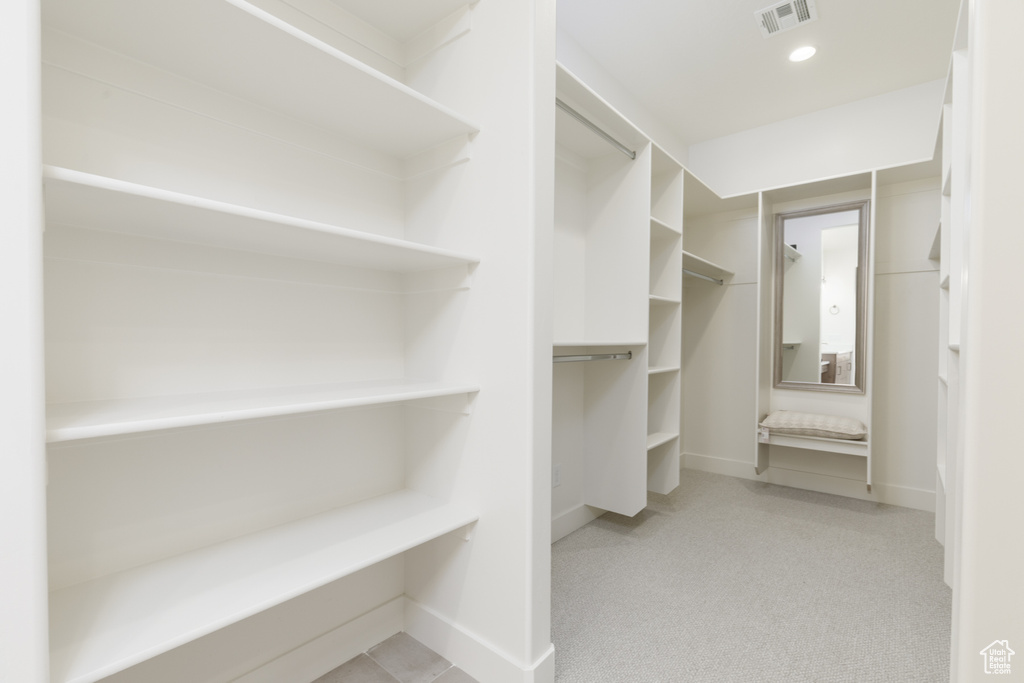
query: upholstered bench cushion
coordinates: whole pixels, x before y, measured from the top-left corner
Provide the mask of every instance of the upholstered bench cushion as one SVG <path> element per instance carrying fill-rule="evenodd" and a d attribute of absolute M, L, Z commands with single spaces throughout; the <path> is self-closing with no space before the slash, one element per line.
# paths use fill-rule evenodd
<path fill-rule="evenodd" d="M 858 420 L 853 418 L 802 412 L 781 410 L 772 412 L 760 425 L 769 429 L 770 433 L 799 436 L 807 436 L 851 440 L 863 440 L 867 434 L 867 430 L 864 424 Z"/>

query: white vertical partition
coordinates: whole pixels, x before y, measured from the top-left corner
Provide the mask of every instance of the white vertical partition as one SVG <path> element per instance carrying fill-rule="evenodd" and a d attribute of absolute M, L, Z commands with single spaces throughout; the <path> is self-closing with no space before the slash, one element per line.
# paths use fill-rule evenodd
<path fill-rule="evenodd" d="M 675 489 L 679 484 L 681 373 L 682 270 L 683 167 L 659 147 L 651 145 L 650 255 L 649 364 L 647 418 L 648 451 L 647 489 L 665 495 Z"/>
<path fill-rule="evenodd" d="M 773 269 L 775 249 L 773 240 L 774 230 L 774 217 L 766 203 L 764 192 L 758 194 L 758 239 L 757 296 L 757 348 L 755 390 L 755 427 L 771 412 L 771 390 L 773 378 L 773 358 L 774 324 L 773 308 L 774 284 Z M 765 474 L 769 466 L 769 445 L 756 438 L 754 444 L 753 462 L 755 475 Z"/>
<path fill-rule="evenodd" d="M 42 236 L 39 101 L 39 4 L 31 0 L 4 4 L 0 11 L 0 85 L 4 93 L 4 126 L 0 134 L 0 203 L 4 235 L 0 258 L 0 315 L 5 323 L 0 345 L 0 375 L 4 389 L 0 404 L 0 545 L 3 549 L 3 581 L 0 588 L 0 679 L 7 681 L 48 681 L 46 581 L 45 452 L 42 437 L 44 429 L 44 408 L 41 298 L 42 294 Z"/>
<path fill-rule="evenodd" d="M 678 198 L 668 186 L 652 184 L 652 161 L 658 154 L 641 133 L 571 73 L 559 67 L 556 74 L 559 105 L 556 118 L 555 220 L 553 241 L 554 319 L 554 352 L 555 356 L 632 355 L 629 359 L 556 362 L 553 379 L 553 533 L 556 539 L 607 511 L 633 516 L 645 507 L 648 478 L 649 386 L 659 380 L 649 377 L 649 364 L 670 362 L 668 346 L 650 338 L 651 287 L 672 297 L 672 267 L 664 259 L 651 266 L 651 204 L 655 195 L 669 205 Z M 671 401 L 671 388 L 663 394 Z"/>

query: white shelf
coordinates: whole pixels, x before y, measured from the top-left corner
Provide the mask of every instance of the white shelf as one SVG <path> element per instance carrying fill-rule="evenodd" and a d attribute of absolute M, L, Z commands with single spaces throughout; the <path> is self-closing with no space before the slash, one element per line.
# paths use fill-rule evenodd
<path fill-rule="evenodd" d="M 46 216 L 48 225 L 64 225 L 197 244 L 400 272 L 436 269 L 455 265 L 477 263 L 479 259 L 465 254 L 344 228 L 57 167 L 45 167 L 44 172 Z"/>
<path fill-rule="evenodd" d="M 663 374 L 677 372 L 681 369 L 679 366 L 653 366 L 648 369 L 648 375 Z"/>
<path fill-rule="evenodd" d="M 650 301 L 651 305 L 669 306 L 681 304 L 681 300 L 674 298 L 660 296 L 651 294 L 650 297 Z"/>
<path fill-rule="evenodd" d="M 478 516 L 456 504 L 446 503 L 412 491 L 393 493 L 60 590 L 50 594 L 51 672 L 53 681 L 84 683 L 98 680 L 322 586 L 476 521 Z"/>
<path fill-rule="evenodd" d="M 651 235 L 652 239 L 670 239 L 677 238 L 682 235 L 682 230 L 675 228 L 660 220 L 652 216 L 650 219 L 651 231 Z"/>
<path fill-rule="evenodd" d="M 646 347 L 648 343 L 644 340 L 634 340 L 630 341 L 616 340 L 608 340 L 604 341 L 592 340 L 588 341 L 582 340 L 556 340 L 552 345 L 556 348 L 579 347 Z"/>
<path fill-rule="evenodd" d="M 695 272 L 717 280 L 722 280 L 735 274 L 719 265 L 697 256 L 684 250 L 683 252 L 683 270 Z"/>
<path fill-rule="evenodd" d="M 768 443 L 772 445 L 839 453 L 863 456 L 868 456 L 868 442 L 851 440 L 835 439 L 820 437 L 770 434 Z"/>
<path fill-rule="evenodd" d="M 801 341 L 783 341 L 781 346 L 783 350 L 794 350 L 801 345 Z"/>
<path fill-rule="evenodd" d="M 477 127 L 454 112 L 320 40 L 305 33 L 244 0 L 95 0 L 86 4 L 75 0 L 55 0 L 43 4 L 44 24 L 170 72 L 361 143 L 397 158 L 404 158 L 457 137 L 477 132 Z"/>
<path fill-rule="evenodd" d="M 800 260 L 802 258 L 802 254 L 797 250 L 793 247 L 788 244 L 783 244 L 783 252 L 786 258 L 793 262 Z"/>
<path fill-rule="evenodd" d="M 664 444 L 678 437 L 678 434 L 674 433 L 660 432 L 647 435 L 647 451 L 651 450 L 656 447 Z"/>
<path fill-rule="evenodd" d="M 190 395 L 50 404 L 47 408 L 47 442 L 51 443 L 244 420 L 407 401 L 476 392 L 480 387 L 467 384 L 393 380 L 383 381 L 287 387 Z"/>

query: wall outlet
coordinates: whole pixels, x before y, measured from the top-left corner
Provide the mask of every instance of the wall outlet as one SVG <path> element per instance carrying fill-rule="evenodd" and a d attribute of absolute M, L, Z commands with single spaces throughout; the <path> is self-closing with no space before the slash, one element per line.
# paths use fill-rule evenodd
<path fill-rule="evenodd" d="M 560 464 L 557 463 L 553 465 L 552 482 L 552 488 L 560 487 Z"/>

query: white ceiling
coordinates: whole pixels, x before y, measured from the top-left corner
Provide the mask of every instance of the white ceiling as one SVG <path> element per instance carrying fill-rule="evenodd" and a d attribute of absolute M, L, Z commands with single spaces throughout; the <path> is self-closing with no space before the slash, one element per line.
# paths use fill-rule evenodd
<path fill-rule="evenodd" d="M 691 144 L 914 85 L 946 77 L 960 0 L 816 0 L 818 19 L 764 40 L 753 13 L 776 3 L 767 0 L 558 0 L 558 25 L 658 118 L 673 128 L 683 143 Z M 809 61 L 793 64 L 787 56 L 795 47 L 811 44 L 819 50 Z"/>

